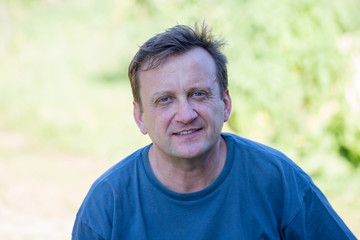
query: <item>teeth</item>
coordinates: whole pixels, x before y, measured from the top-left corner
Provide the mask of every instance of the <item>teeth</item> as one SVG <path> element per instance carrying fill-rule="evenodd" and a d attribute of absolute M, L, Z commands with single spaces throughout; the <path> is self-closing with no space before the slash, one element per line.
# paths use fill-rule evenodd
<path fill-rule="evenodd" d="M 183 135 L 190 134 L 196 131 L 192 130 L 188 130 L 190 131 L 185 131 L 177 133 L 179 135 Z"/>

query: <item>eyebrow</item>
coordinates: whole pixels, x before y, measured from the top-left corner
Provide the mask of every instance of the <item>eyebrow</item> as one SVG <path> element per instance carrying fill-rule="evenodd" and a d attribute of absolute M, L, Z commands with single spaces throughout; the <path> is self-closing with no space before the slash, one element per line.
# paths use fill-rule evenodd
<path fill-rule="evenodd" d="M 214 90 L 210 87 L 204 87 L 206 88 L 198 87 L 193 87 L 189 89 L 189 92 L 193 92 L 199 90 L 203 90 L 207 92 L 211 92 Z"/>
<path fill-rule="evenodd" d="M 158 91 L 152 94 L 154 95 L 151 96 L 156 97 L 166 95 L 171 95 L 172 93 L 172 91 L 166 90 L 162 91 Z"/>
<path fill-rule="evenodd" d="M 158 98 L 162 96 L 174 95 L 173 94 L 173 92 L 168 90 L 163 90 L 165 91 L 158 91 L 154 93 L 153 94 L 151 98 L 151 102 L 155 102 L 157 99 Z"/>

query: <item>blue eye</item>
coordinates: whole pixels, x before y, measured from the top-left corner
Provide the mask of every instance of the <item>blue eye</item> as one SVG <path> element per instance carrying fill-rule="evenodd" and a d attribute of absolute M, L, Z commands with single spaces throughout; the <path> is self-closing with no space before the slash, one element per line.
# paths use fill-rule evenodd
<path fill-rule="evenodd" d="M 163 103 L 168 101 L 169 99 L 169 97 L 164 97 L 160 99 L 160 103 L 161 101 Z"/>
<path fill-rule="evenodd" d="M 201 92 L 196 92 L 195 91 L 194 96 L 198 96 L 197 97 L 203 96 L 203 93 Z"/>

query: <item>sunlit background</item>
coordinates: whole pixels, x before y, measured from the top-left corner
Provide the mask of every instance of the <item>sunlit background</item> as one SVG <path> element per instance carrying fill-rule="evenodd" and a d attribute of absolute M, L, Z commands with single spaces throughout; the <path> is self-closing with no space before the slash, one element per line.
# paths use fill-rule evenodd
<path fill-rule="evenodd" d="M 132 116 L 132 98 L 127 76 L 127 67 L 139 45 L 155 34 L 176 24 L 192 25 L 196 21 L 206 20 L 215 32 L 226 39 L 228 45 L 223 49 L 229 60 L 228 69 L 233 108 L 231 119 L 224 129 L 277 148 L 287 154 L 308 173 L 323 191 L 335 209 L 355 234 L 360 237 L 360 0 L 198 0 L 101 0 L 0 0 L 0 239 L 69 239 L 75 215 L 92 182 L 104 171 L 130 153 L 150 142 L 147 136 L 140 135 Z"/>

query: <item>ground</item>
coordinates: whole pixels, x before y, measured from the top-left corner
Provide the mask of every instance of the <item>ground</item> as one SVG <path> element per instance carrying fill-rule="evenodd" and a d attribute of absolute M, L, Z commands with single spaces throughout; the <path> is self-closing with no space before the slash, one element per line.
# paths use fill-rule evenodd
<path fill-rule="evenodd" d="M 0 132 L 0 239 L 4 240 L 27 239 L 70 239 L 70 235 L 76 212 L 80 205 L 93 180 L 112 164 L 105 159 L 96 159 L 92 157 L 71 155 L 52 149 L 43 149 L 38 146 L 30 139 L 23 135 L 7 132 Z"/>

